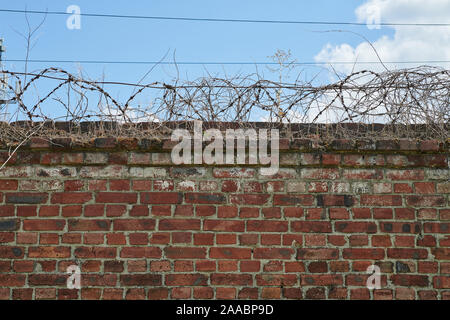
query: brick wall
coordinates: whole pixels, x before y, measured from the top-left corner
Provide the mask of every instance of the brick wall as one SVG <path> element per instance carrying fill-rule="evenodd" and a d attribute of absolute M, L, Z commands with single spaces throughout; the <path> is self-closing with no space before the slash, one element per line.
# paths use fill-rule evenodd
<path fill-rule="evenodd" d="M 450 299 L 450 179 L 448 145 L 433 141 L 391 140 L 337 140 L 328 144 L 306 139 L 281 139 L 281 168 L 275 176 L 260 176 L 259 166 L 171 166 L 169 141 L 99 138 L 83 145 L 68 138 L 49 140 L 35 138 L 14 155 L 0 173 L 0 299 L 7 299 L 353 299 Z M 382 288 L 373 291 L 366 288 L 367 267 L 373 264 L 380 266 Z M 66 267 L 75 264 L 81 267 L 81 289 L 67 289 Z M 9 151 L 3 150 L 0 157 L 6 159 Z"/>

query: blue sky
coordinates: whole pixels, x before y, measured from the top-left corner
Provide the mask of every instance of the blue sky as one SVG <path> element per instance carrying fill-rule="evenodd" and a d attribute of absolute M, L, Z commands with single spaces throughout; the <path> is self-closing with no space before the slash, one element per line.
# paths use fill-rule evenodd
<path fill-rule="evenodd" d="M 36 34 L 37 40 L 29 59 L 59 60 L 158 61 L 168 52 L 166 61 L 172 61 L 176 51 L 176 61 L 207 62 L 271 62 L 269 57 L 278 50 L 291 50 L 292 58 L 298 62 L 377 61 L 373 50 L 362 37 L 372 42 L 383 61 L 450 60 L 450 27 L 382 27 L 378 29 L 370 29 L 366 26 L 340 26 L 173 21 L 105 18 L 81 16 L 81 30 L 69 30 L 66 26 L 67 15 L 48 15 L 43 25 Z M 256 0 L 237 0 L 217 1 L 195 0 L 150 1 L 140 0 L 127 1 L 85 0 L 17 0 L 13 2 L 2 1 L 0 9 L 41 10 L 65 12 L 68 6 L 77 5 L 85 13 L 206 18 L 318 21 L 366 22 L 374 8 L 379 14 L 380 22 L 390 22 L 449 23 L 450 1 L 446 0 L 337 0 L 292 0 L 278 1 Z M 48 67 L 60 67 L 74 74 L 80 67 L 84 75 L 94 80 L 137 82 L 153 65 L 115 64 L 31 63 L 27 71 L 39 70 Z M 25 59 L 26 43 L 18 33 L 27 34 L 25 14 L 0 12 L 0 37 L 4 38 L 7 51 L 4 59 Z M 192 80 L 210 74 L 219 77 L 256 72 L 254 65 L 179 65 L 179 75 L 182 80 Z M 301 79 L 309 80 L 320 73 L 315 83 L 322 84 L 335 80 L 324 66 L 302 66 L 295 69 L 285 81 L 294 80 L 297 74 L 301 74 Z M 145 80 L 145 84 L 156 81 L 169 83 L 177 74 L 174 67 L 158 65 Z M 265 66 L 258 66 L 258 72 L 270 81 L 278 76 Z M 23 72 L 25 64 L 5 61 L 4 69 Z M 123 88 L 112 88 L 112 94 L 119 100 L 130 95 L 129 89 Z M 347 74 L 352 70 L 352 65 L 334 65 L 336 71 Z M 43 16 L 29 13 L 29 20 L 32 26 L 38 25 Z M 366 68 L 381 71 L 381 65 L 356 65 L 355 71 Z M 388 64 L 391 68 L 412 67 L 419 64 L 398 65 Z M 434 63 L 439 66 L 450 67 L 449 63 Z M 338 29 L 350 32 L 322 32 Z M 150 101 L 152 96 L 143 96 L 143 100 Z M 44 85 L 36 90 L 52 89 Z M 46 105 L 50 109 L 58 107 Z"/>
<path fill-rule="evenodd" d="M 31 59 L 82 60 L 118 60 L 159 61 L 169 49 L 167 60 L 171 60 L 175 49 L 177 61 L 256 61 L 268 62 L 277 49 L 291 50 L 293 57 L 299 62 L 310 62 L 326 43 L 337 44 L 343 41 L 355 46 L 362 39 L 350 34 L 328 33 L 317 33 L 312 31 L 337 29 L 333 26 L 256 24 L 115 19 L 88 17 L 82 17 L 80 30 L 72 30 L 66 29 L 66 16 L 47 16 L 45 23 L 38 33 L 38 40 L 31 53 Z M 80 7 L 82 13 L 103 13 L 136 15 L 260 19 L 343 21 L 356 21 L 354 10 L 365 1 L 332 1 L 328 0 L 308 1 L 237 1 L 233 0 L 225 1 L 73 1 L 20 1 L 5 3 L 0 8 L 59 11 L 65 11 L 68 6 L 74 4 Z M 25 41 L 15 31 L 26 33 L 26 22 L 23 14 L 14 13 L 0 13 L 0 36 L 4 38 L 7 51 L 5 58 L 20 59 L 25 58 Z M 152 66 L 132 65 L 92 65 L 84 64 L 82 69 L 92 78 L 100 77 L 103 72 L 108 80 L 137 81 Z M 254 66 L 228 66 L 207 66 L 208 71 L 213 73 L 226 71 L 231 74 L 239 71 L 250 72 L 255 70 Z M 382 34 L 389 34 L 390 29 L 370 30 L 365 27 L 345 27 L 346 30 L 356 31 L 371 39 L 376 39 Z M 205 66 L 180 66 L 181 74 L 192 79 L 205 74 Z M 158 67 L 149 77 L 150 81 L 166 79 L 175 73 L 172 67 Z M 5 62 L 5 68 L 17 70 L 23 68 L 23 64 Z M 30 14 L 31 25 L 36 25 L 43 16 Z M 51 66 L 47 64 L 32 63 L 31 69 L 39 69 Z M 73 64 L 60 64 L 71 72 L 77 67 Z M 315 67 L 307 67 L 312 74 L 319 70 Z M 260 71 L 270 74 L 263 66 Z"/>

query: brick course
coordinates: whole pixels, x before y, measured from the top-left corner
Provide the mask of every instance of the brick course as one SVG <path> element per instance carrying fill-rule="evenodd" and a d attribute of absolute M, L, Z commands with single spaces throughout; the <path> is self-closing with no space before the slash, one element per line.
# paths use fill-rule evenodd
<path fill-rule="evenodd" d="M 307 139 L 283 139 L 280 157 L 281 167 L 275 176 L 262 176 L 258 165 L 222 166 L 173 166 L 170 160 L 170 140 L 153 143 L 117 138 L 99 138 L 84 146 L 68 141 L 55 145 L 34 137 L 0 172 L 0 299 L 414 299 L 450 299 L 450 178 L 448 145 L 435 141 L 363 141 L 337 140 L 327 144 Z M 366 268 L 372 263 L 381 267 L 383 289 L 371 291 L 366 288 Z M 66 267 L 77 263 L 82 271 L 81 290 L 66 289 Z M 2 150 L 0 158 L 6 159 L 8 150 Z"/>

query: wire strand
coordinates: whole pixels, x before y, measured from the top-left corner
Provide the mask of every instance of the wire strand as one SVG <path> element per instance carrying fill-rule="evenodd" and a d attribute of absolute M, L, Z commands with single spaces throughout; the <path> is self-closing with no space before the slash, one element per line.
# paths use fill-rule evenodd
<path fill-rule="evenodd" d="M 367 23 L 355 22 L 324 21 L 309 21 L 287 20 L 274 20 L 252 19 L 241 19 L 219 18 L 205 18 L 183 17 L 155 16 L 129 15 L 110 14 L 90 13 L 80 13 L 80 16 L 90 17 L 111 18 L 136 19 L 159 20 L 191 21 L 194 22 L 218 22 L 241 23 L 255 23 L 278 24 L 290 24 L 313 25 L 340 25 L 363 26 L 367 26 Z M 409 26 L 432 27 L 449 27 L 450 23 L 408 23 L 386 22 L 374 23 L 380 26 Z M 35 14 L 58 15 L 71 15 L 73 14 L 61 11 L 51 11 L 29 10 L 5 9 L 0 9 L 0 12 L 9 13 L 22 13 Z"/>
<path fill-rule="evenodd" d="M 167 62 L 149 61 L 134 61 L 104 60 L 62 60 L 40 59 L 32 59 L 28 60 L 24 59 L 3 59 L 2 62 L 17 62 L 40 63 L 74 63 L 97 64 L 151 64 L 174 65 L 277 65 L 280 63 L 274 62 L 233 62 L 191 61 L 172 62 L 168 61 Z M 380 61 L 357 61 L 353 62 L 349 61 L 331 61 L 327 62 L 292 62 L 291 65 L 327 65 L 340 64 L 342 65 L 347 64 L 351 65 L 356 64 L 380 64 Z M 419 64 L 442 63 L 450 63 L 450 60 L 417 60 L 415 61 L 382 61 L 386 64 Z"/>

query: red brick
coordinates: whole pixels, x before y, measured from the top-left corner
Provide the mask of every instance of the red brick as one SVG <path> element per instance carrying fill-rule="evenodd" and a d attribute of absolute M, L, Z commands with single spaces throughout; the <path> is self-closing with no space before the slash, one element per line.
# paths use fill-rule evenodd
<path fill-rule="evenodd" d="M 424 171 L 421 169 L 415 169 L 413 170 L 387 170 L 386 174 L 386 178 L 392 180 L 423 180 L 424 178 Z"/>
<path fill-rule="evenodd" d="M 337 260 L 339 257 L 339 252 L 337 249 L 319 248 L 312 248 L 308 249 L 298 249 L 297 252 L 297 259 L 306 260 Z"/>
<path fill-rule="evenodd" d="M 127 210 L 126 206 L 124 205 L 106 205 L 106 216 L 109 217 L 114 217 L 123 216 Z"/>
<path fill-rule="evenodd" d="M 37 204 L 44 203 L 46 202 L 48 198 L 48 194 L 44 193 L 26 193 L 22 192 L 20 193 L 7 193 L 6 196 L 5 201 L 6 203 L 25 204 Z"/>
<path fill-rule="evenodd" d="M 216 243 L 219 244 L 223 245 L 236 244 L 236 235 L 227 233 L 228 234 L 220 233 L 216 235 Z"/>
<path fill-rule="evenodd" d="M 330 207 L 329 212 L 330 219 L 337 219 L 342 220 L 349 219 L 349 213 L 347 209 L 343 208 L 331 208 Z"/>
<path fill-rule="evenodd" d="M 416 193 L 423 194 L 432 194 L 436 192 L 436 188 L 435 183 L 431 182 L 416 182 L 415 181 L 414 186 Z"/>
<path fill-rule="evenodd" d="M 238 181 L 230 180 L 226 180 L 222 182 L 222 186 L 221 191 L 224 192 L 236 192 L 239 190 L 240 186 L 239 182 Z"/>
<path fill-rule="evenodd" d="M 309 275 L 302 277 L 301 282 L 302 286 L 318 286 L 316 285 L 325 286 L 331 286 L 342 285 L 343 283 L 342 275 L 324 274 L 326 275 Z"/>
<path fill-rule="evenodd" d="M 194 288 L 194 290 L 193 295 L 194 299 L 212 299 L 214 296 L 214 292 L 213 288 L 201 287 L 196 287 L 198 288 Z"/>
<path fill-rule="evenodd" d="M 260 213 L 260 209 L 259 208 L 251 207 L 240 207 L 239 210 L 239 217 L 242 218 L 255 218 L 259 217 Z"/>
<path fill-rule="evenodd" d="M 337 232 L 350 233 L 376 233 L 377 231 L 377 226 L 375 223 L 371 222 L 341 222 L 339 221 L 335 223 L 335 229 Z"/>
<path fill-rule="evenodd" d="M 166 274 L 165 277 L 165 285 L 170 286 L 203 286 L 207 285 L 208 279 L 208 277 L 203 274 L 187 273 L 183 274 Z"/>
<path fill-rule="evenodd" d="M 147 298 L 151 300 L 160 300 L 167 299 L 169 294 L 169 290 L 166 288 L 162 288 L 149 288 L 148 290 L 148 294 Z"/>
<path fill-rule="evenodd" d="M 110 231 L 111 221 L 107 220 L 99 219 L 70 219 L 72 220 L 68 220 L 68 230 L 71 231 Z"/>
<path fill-rule="evenodd" d="M 210 276 L 212 286 L 213 285 L 222 285 L 243 286 L 253 285 L 253 280 L 252 275 L 248 274 L 244 274 L 222 273 L 215 273 Z"/>
<path fill-rule="evenodd" d="M 120 252 L 120 257 L 125 258 L 160 258 L 162 254 L 161 249 L 157 247 L 123 247 Z"/>
<path fill-rule="evenodd" d="M 103 258 L 113 259 L 115 258 L 117 254 L 117 250 L 116 248 L 108 247 L 77 247 L 74 251 L 74 256 L 80 258 Z"/>
<path fill-rule="evenodd" d="M 85 182 L 80 180 L 69 180 L 64 182 L 64 190 L 70 192 L 78 191 L 82 191 L 84 190 Z"/>
<path fill-rule="evenodd" d="M 92 205 L 86 205 L 84 208 L 84 216 L 87 217 L 95 217 L 102 216 L 104 215 L 105 207 L 104 205 L 100 204 L 94 204 Z"/>
<path fill-rule="evenodd" d="M 206 249 L 204 248 L 188 247 L 165 247 L 164 249 L 164 253 L 167 258 L 172 259 L 202 259 L 206 258 Z"/>
<path fill-rule="evenodd" d="M 155 229 L 155 227 L 156 223 L 154 219 L 117 219 L 113 221 L 113 227 L 114 231 L 142 231 L 146 230 L 150 231 Z"/>
<path fill-rule="evenodd" d="M 310 206 L 312 205 L 314 201 L 314 197 L 311 195 L 295 195 L 291 194 L 289 195 L 279 194 L 275 194 L 273 197 L 273 204 L 277 206 L 286 206 L 301 205 Z M 263 203 L 255 203 L 258 204 L 265 204 Z"/>
<path fill-rule="evenodd" d="M 183 201 L 182 200 L 183 197 L 181 193 L 171 192 L 157 192 L 145 193 L 145 192 L 140 194 L 140 200 L 142 204 L 179 204 Z"/>
<path fill-rule="evenodd" d="M 70 206 L 66 206 L 62 207 L 62 216 L 65 217 L 77 217 L 81 216 L 83 210 L 81 205 L 68 205 Z"/>
<path fill-rule="evenodd" d="M 286 232 L 288 229 L 288 222 L 286 221 L 276 221 L 254 220 L 248 220 L 247 223 L 247 231 L 271 232 Z"/>
<path fill-rule="evenodd" d="M 163 231 L 164 230 L 200 230 L 201 225 L 201 221 L 197 219 L 161 219 L 158 226 L 159 230 Z"/>
<path fill-rule="evenodd" d="M 210 250 L 209 254 L 210 258 L 215 259 L 250 259 L 251 257 L 251 249 L 244 248 L 216 247 L 211 247 Z"/>
<path fill-rule="evenodd" d="M 325 288 L 318 287 L 316 288 L 310 288 L 306 290 L 305 298 L 308 299 L 324 299 L 326 298 L 325 293 Z"/>
<path fill-rule="evenodd" d="M 236 297 L 236 290 L 235 288 L 231 288 L 219 287 L 216 290 L 216 299 L 235 299 Z"/>
<path fill-rule="evenodd" d="M 430 282 L 428 278 L 428 276 L 420 275 L 395 274 L 391 276 L 391 281 L 392 281 L 394 285 L 398 286 L 411 287 L 419 286 L 420 287 L 428 287 Z"/>
<path fill-rule="evenodd" d="M 51 201 L 52 203 L 61 204 L 82 204 L 87 202 L 91 200 L 93 198 L 92 197 L 91 193 L 79 192 L 62 192 L 60 193 L 53 193 L 52 196 Z"/>
<path fill-rule="evenodd" d="M 96 196 L 96 202 L 101 203 L 125 203 L 132 204 L 137 202 L 137 195 L 136 193 L 114 192 L 99 192 Z"/>
<path fill-rule="evenodd" d="M 310 233 L 308 232 L 321 233 L 328 233 L 332 232 L 332 227 L 330 222 L 322 221 L 292 221 L 291 224 L 291 230 L 295 232 L 303 232 Z"/>
<path fill-rule="evenodd" d="M 175 208 L 174 215 L 177 216 L 193 216 L 194 214 L 194 206 L 192 205 L 177 205 Z M 171 213 L 171 210 L 169 206 L 168 209 L 168 213 Z"/>
<path fill-rule="evenodd" d="M 217 214 L 218 218 L 233 218 L 237 216 L 238 214 L 238 208 L 234 206 L 221 206 L 217 208 L 219 209 L 218 210 Z"/>
<path fill-rule="evenodd" d="M 9 190 L 7 191 L 17 190 L 18 186 L 18 181 L 16 180 L 0 180 L 0 190 Z"/>
<path fill-rule="evenodd" d="M 43 219 L 37 220 L 39 219 L 27 219 L 23 221 L 23 229 L 26 231 L 60 231 L 64 229 L 66 222 L 65 220 L 59 219 L 51 220 Z"/>
<path fill-rule="evenodd" d="M 127 275 L 120 275 L 120 282 L 122 286 L 160 286 L 162 283 L 162 276 L 158 274 L 131 274 Z"/>
<path fill-rule="evenodd" d="M 441 196 L 419 196 L 415 195 L 413 196 L 407 196 L 406 199 L 406 204 L 410 206 L 423 207 L 431 207 L 444 206 L 446 205 L 446 201 L 445 197 Z"/>
<path fill-rule="evenodd" d="M 122 179 L 120 180 L 110 180 L 109 183 L 109 187 L 111 191 L 129 191 L 130 189 L 130 181 L 128 180 Z"/>
<path fill-rule="evenodd" d="M 344 249 L 343 251 L 343 255 L 344 259 L 349 259 L 353 260 L 358 259 L 363 259 L 380 260 L 384 258 L 385 257 L 385 253 L 383 249 L 372 249 L 370 248 L 366 249 L 352 248 L 350 249 Z"/>
<path fill-rule="evenodd" d="M 243 221 L 231 220 L 205 220 L 204 222 L 203 229 L 206 231 L 224 231 L 243 232 L 245 229 L 245 222 Z M 247 227 L 250 228 L 247 230 L 251 231 L 251 227 Z"/>
<path fill-rule="evenodd" d="M 265 194 L 231 194 L 230 197 L 230 201 L 232 204 L 241 205 L 262 205 L 266 204 L 269 198 L 269 195 Z"/>
<path fill-rule="evenodd" d="M 71 249 L 70 247 L 58 246 L 42 246 L 38 247 L 30 247 L 28 250 L 28 257 L 31 258 L 69 258 L 71 255 Z"/>
<path fill-rule="evenodd" d="M 428 257 L 428 253 L 426 249 L 420 249 L 398 248 L 388 248 L 387 251 L 387 257 L 397 259 L 424 259 Z"/>

